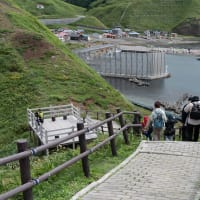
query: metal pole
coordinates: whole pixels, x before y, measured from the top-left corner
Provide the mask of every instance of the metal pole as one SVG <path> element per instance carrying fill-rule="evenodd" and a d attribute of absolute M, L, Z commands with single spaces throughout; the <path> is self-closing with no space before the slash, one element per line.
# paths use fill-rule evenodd
<path fill-rule="evenodd" d="M 84 156 L 86 157 L 82 158 L 82 165 L 84 173 L 85 176 L 87 177 L 91 176 L 90 175 L 89 165 L 88 156 Z M 87 149 L 86 139 L 85 137 L 85 133 L 84 133 L 80 135 L 79 134 L 80 149 L 80 153 L 84 153 Z M 80 130 L 84 129 L 84 124 L 82 123 L 77 123 L 77 130 Z"/>
<path fill-rule="evenodd" d="M 122 73 L 122 60 L 121 56 L 122 52 L 120 52 L 120 76 Z"/>
<path fill-rule="evenodd" d="M 138 54 L 139 53 L 135 52 L 136 58 L 136 77 L 138 77 Z"/>
<path fill-rule="evenodd" d="M 21 181 L 22 185 L 30 181 L 31 180 L 30 163 L 29 157 L 24 158 L 19 160 L 20 167 Z M 23 139 L 17 141 L 17 146 L 19 154 L 21 152 L 27 151 L 26 150 L 28 149 L 28 145 L 27 140 Z M 33 200 L 32 188 L 29 189 L 23 192 L 23 194 L 24 200 Z"/>
<path fill-rule="evenodd" d="M 128 76 L 127 68 L 127 64 L 128 62 L 127 61 L 128 57 L 127 59 L 128 52 L 126 52 L 126 54 L 125 61 L 126 59 L 125 64 L 125 69 L 126 73 L 125 71 L 125 76 Z"/>
<path fill-rule="evenodd" d="M 115 57 L 115 76 L 117 73 L 117 59 L 116 61 L 117 57 L 117 53 L 116 52 L 114 53 Z"/>
<path fill-rule="evenodd" d="M 117 154 L 115 142 L 115 138 L 113 138 L 110 142 L 111 149 L 112 153 L 113 156 L 117 156 Z M 109 135 L 110 136 L 114 135 L 113 126 L 112 121 L 108 121 L 107 123 Z M 106 115 L 106 119 L 107 119 L 111 117 L 111 113 L 107 112 Z"/>
<path fill-rule="evenodd" d="M 133 74 L 133 52 L 131 50 L 131 77 Z"/>

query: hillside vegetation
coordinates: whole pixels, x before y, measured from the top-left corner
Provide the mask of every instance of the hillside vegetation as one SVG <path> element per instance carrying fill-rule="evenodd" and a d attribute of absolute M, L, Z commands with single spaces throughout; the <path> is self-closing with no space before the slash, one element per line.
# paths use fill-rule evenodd
<path fill-rule="evenodd" d="M 137 0 L 126 0 L 122 1 L 114 0 L 97 0 L 90 4 L 90 8 L 88 12 L 90 14 L 97 17 L 99 19 L 106 25 L 110 27 L 117 26 L 121 26 L 134 29 L 139 31 L 143 31 L 147 29 L 151 29 L 160 30 L 170 31 L 181 23 L 186 20 L 200 19 L 200 1 L 198 0 Z"/>
<path fill-rule="evenodd" d="M 76 22 L 77 23 L 72 23 L 73 28 L 77 28 L 73 26 L 81 25 L 84 26 L 90 26 L 105 29 L 106 27 L 100 20 L 93 16 L 87 15 L 85 11 L 87 9 L 80 7 L 64 2 L 63 0 L 34 0 L 36 1 L 28 0 L 16 0 L 15 3 L 21 8 L 29 12 L 38 18 L 48 19 L 59 18 L 73 18 L 78 16 L 79 15 L 86 15 L 81 19 Z M 67 25 L 63 24 L 51 24 L 53 25 L 48 25 L 49 28 L 55 28 L 64 27 Z M 38 4 L 43 6 L 45 7 L 41 9 L 37 8 Z"/>
<path fill-rule="evenodd" d="M 102 28 L 106 26 L 111 28 L 117 26 L 121 26 L 125 28 L 130 28 L 135 30 L 141 32 L 148 29 L 152 30 L 175 31 L 181 34 L 189 35 L 193 35 L 200 36 L 200 0 L 142 0 L 144 1 L 136 0 L 127 0 L 123 1 L 113 0 L 90 0 L 84 1 L 64 0 L 38 0 L 34 1 L 30 0 L 16 0 L 15 2 L 22 8 L 26 10 L 36 16 L 40 18 L 54 18 L 73 17 L 77 15 L 93 16 L 92 25 Z M 91 25 L 91 20 L 84 20 L 79 22 L 75 24 L 81 24 L 86 26 Z M 44 5 L 44 9 L 38 9 L 36 4 L 40 4 Z M 104 24 L 103 26 L 99 26 L 99 24 Z"/>
<path fill-rule="evenodd" d="M 37 19 L 27 12 L 21 9 L 15 4 L 15 0 L 0 0 L 0 85 L 1 96 L 0 101 L 0 156 L 1 158 L 16 152 L 16 139 L 26 138 L 31 148 L 30 132 L 27 123 L 26 108 L 45 107 L 51 105 L 59 105 L 71 103 L 91 111 L 111 112 L 116 111 L 117 106 L 124 110 L 136 110 L 133 105 L 129 102 L 117 91 L 112 88 L 108 83 L 76 56 L 50 32 L 48 28 L 41 24 Z M 131 145 L 119 145 L 125 142 L 118 136 L 117 144 L 119 156 L 113 158 L 109 145 L 105 146 L 102 151 L 96 152 L 90 156 L 91 172 L 91 177 L 87 178 L 83 175 L 81 162 L 77 163 L 70 168 L 63 171 L 35 187 L 33 190 L 35 200 L 56 200 L 54 199 L 64 200 L 69 199 L 78 191 L 90 183 L 98 179 L 131 154 L 138 145 L 139 140 L 132 140 Z M 51 152 L 50 156 L 35 156 L 30 158 L 31 162 L 31 173 L 33 178 L 38 177 L 79 154 L 80 150 L 67 149 L 63 147 Z M 20 185 L 21 183 L 18 161 L 0 167 L 0 194 L 4 193 Z M 10 200 L 16 200 L 23 199 L 21 192 Z M 103 139 L 99 137 L 95 144 Z M 107 137 L 107 135 L 101 135 L 101 137 Z"/>
<path fill-rule="evenodd" d="M 1 26 L 0 33 L 0 72 L 0 88 L 1 92 L 0 105 L 0 135 L 1 139 L 0 144 L 0 155 L 4 156 L 9 153 L 15 152 L 15 139 L 18 138 L 28 137 L 28 131 L 26 115 L 26 108 L 43 107 L 51 105 L 66 104 L 71 102 L 86 109 L 99 110 L 113 110 L 117 107 L 128 110 L 133 109 L 133 107 L 119 92 L 115 90 L 102 78 L 92 69 L 77 57 L 44 26 L 34 17 L 23 10 L 18 8 L 12 0 L 0 0 L 0 6 L 1 10 L 0 15 L 0 22 Z"/>
<path fill-rule="evenodd" d="M 22 8 L 34 15 L 40 18 L 55 18 L 74 17 L 77 15 L 82 15 L 85 10 L 86 9 L 70 4 L 69 4 L 61 0 L 19 0 L 15 0 L 14 2 L 20 6 Z M 37 8 L 38 3 L 39 4 L 44 6 L 44 8 Z"/>

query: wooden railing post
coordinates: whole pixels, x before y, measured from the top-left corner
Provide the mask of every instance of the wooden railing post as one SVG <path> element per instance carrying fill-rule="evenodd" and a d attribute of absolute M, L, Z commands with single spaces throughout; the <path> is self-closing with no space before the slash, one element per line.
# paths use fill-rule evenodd
<path fill-rule="evenodd" d="M 85 176 L 88 177 L 90 176 L 89 164 L 88 157 L 87 155 L 86 157 L 82 158 L 82 165 L 84 173 Z M 87 149 L 87 147 L 85 134 L 86 133 L 79 135 L 80 151 L 80 153 L 82 153 L 86 151 Z M 82 123 L 77 123 L 77 129 L 78 131 L 84 129 L 84 124 Z"/>
<path fill-rule="evenodd" d="M 97 112 L 97 120 L 99 120 L 99 112 Z"/>
<path fill-rule="evenodd" d="M 112 153 L 113 156 L 117 156 L 117 154 L 115 142 L 115 138 L 113 138 L 110 142 L 111 149 Z M 112 121 L 111 121 L 107 122 L 107 123 L 109 135 L 110 136 L 114 135 L 113 126 Z M 111 115 L 108 111 L 106 114 L 106 119 L 110 118 L 111 116 Z"/>
<path fill-rule="evenodd" d="M 125 130 L 123 131 L 123 135 L 125 142 L 125 144 L 129 144 L 128 135 L 127 130 Z M 121 114 L 119 117 L 119 121 L 122 129 L 122 126 L 123 128 L 125 124 L 124 121 L 123 117 Z M 121 111 L 122 110 L 118 108 L 117 111 L 117 113 L 120 113 Z"/>
<path fill-rule="evenodd" d="M 30 166 L 30 162 L 29 157 L 25 157 L 27 158 L 20 159 L 19 162 L 20 166 L 21 180 L 22 184 L 24 184 L 30 181 L 31 179 Z M 18 152 L 23 152 L 27 150 L 28 149 L 28 145 L 27 140 L 23 139 L 19 140 L 18 139 L 17 144 Z M 29 189 L 23 192 L 23 194 L 24 200 L 33 200 L 33 197 L 32 188 Z"/>
<path fill-rule="evenodd" d="M 140 124 L 141 122 L 141 116 L 138 112 L 138 114 L 134 114 L 133 124 Z M 139 135 L 141 130 L 141 127 L 133 127 L 133 129 L 137 135 Z M 135 110 L 135 112 L 136 112 L 136 111 Z"/>

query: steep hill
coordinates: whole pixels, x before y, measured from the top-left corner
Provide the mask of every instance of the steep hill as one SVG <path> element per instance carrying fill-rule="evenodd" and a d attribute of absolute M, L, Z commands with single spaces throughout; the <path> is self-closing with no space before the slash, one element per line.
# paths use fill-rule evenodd
<path fill-rule="evenodd" d="M 50 105 L 67 104 L 71 102 L 82 107 L 97 110 L 112 110 L 117 107 L 124 109 L 133 109 L 133 107 L 119 92 L 115 90 L 102 78 L 98 74 L 79 59 L 44 26 L 34 17 L 27 12 L 21 9 L 16 5 L 14 0 L 1 0 L 0 3 L 0 68 L 0 89 L 1 93 L 0 104 L 0 156 L 5 155 L 15 150 L 15 138 L 28 137 L 28 131 L 26 115 L 26 109 L 28 108 L 49 106 Z"/>
<path fill-rule="evenodd" d="M 15 3 L 19 5 L 22 8 L 34 15 L 40 18 L 59 18 L 70 17 L 74 17 L 77 15 L 82 15 L 85 10 L 86 9 L 70 4 L 69 4 L 61 0 L 19 0 L 15 0 Z"/>
<path fill-rule="evenodd" d="M 62 0 L 34 0 L 36 1 L 28 0 L 16 0 L 15 3 L 21 8 L 29 12 L 36 17 L 41 19 L 41 18 L 45 19 L 45 18 L 49 19 L 54 18 L 74 18 L 81 15 L 85 15 L 86 13 L 86 9 L 85 8 L 76 6 L 72 4 L 67 3 Z M 75 25 L 91 26 L 100 28 L 105 29 L 106 27 L 102 22 L 95 17 L 93 16 L 87 16 L 86 14 L 83 19 L 79 20 L 75 23 L 72 23 L 72 25 L 77 26 Z M 48 27 L 55 28 L 60 26 L 60 27 L 64 26 L 64 24 L 58 25 L 59 24 L 55 24 L 51 25 L 48 25 Z"/>
<path fill-rule="evenodd" d="M 88 13 L 95 16 L 108 26 L 110 27 L 117 26 L 121 26 L 131 28 L 139 31 L 143 31 L 147 29 L 151 29 L 171 31 L 175 27 L 176 27 L 180 24 L 185 21 L 189 21 L 194 19 L 200 19 L 200 0 L 139 0 L 127 0 L 123 1 L 113 0 L 97 0 L 90 4 L 90 8 Z"/>

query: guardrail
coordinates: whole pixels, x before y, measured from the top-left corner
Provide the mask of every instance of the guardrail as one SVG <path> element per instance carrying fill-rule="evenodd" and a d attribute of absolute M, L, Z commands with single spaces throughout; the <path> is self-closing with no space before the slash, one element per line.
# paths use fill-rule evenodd
<path fill-rule="evenodd" d="M 74 116 L 78 119 L 80 120 L 81 119 L 80 114 L 80 109 L 76 107 L 72 104 L 67 104 L 69 105 L 65 105 L 53 106 L 45 107 L 41 108 L 27 109 L 27 113 L 28 121 L 31 127 L 33 128 L 37 128 L 38 124 L 37 126 L 36 120 L 35 113 L 39 111 L 40 109 L 43 113 L 44 117 L 44 119 L 46 119 L 54 117 L 61 117 L 69 115 L 73 115 Z"/>
<path fill-rule="evenodd" d="M 18 149 L 18 153 L 4 158 L 0 158 L 0 165 L 4 165 L 11 162 L 15 161 L 19 161 L 20 166 L 20 170 L 22 185 L 19 186 L 7 192 L 0 195 L 0 200 L 5 200 L 16 195 L 21 192 L 23 192 L 23 200 L 33 200 L 32 188 L 37 185 L 48 179 L 49 177 L 54 175 L 66 168 L 70 166 L 80 160 L 82 160 L 83 171 L 85 176 L 88 177 L 90 176 L 90 172 L 88 159 L 88 155 L 91 154 L 109 142 L 110 142 L 111 151 L 113 156 L 117 156 L 117 153 L 115 141 L 115 137 L 121 133 L 123 133 L 125 144 L 129 144 L 128 134 L 127 129 L 133 126 L 136 132 L 141 128 L 140 119 L 140 112 L 129 112 L 125 111 L 123 112 L 119 109 L 117 109 L 117 114 L 111 116 L 111 113 L 108 112 L 105 114 L 106 118 L 105 120 L 98 123 L 89 127 L 85 128 L 83 122 L 77 123 L 77 130 L 79 131 L 74 132 L 69 135 L 65 137 L 56 139 L 56 140 L 49 143 L 32 149 L 28 149 L 27 141 L 23 139 L 17 141 L 17 145 Z M 74 138 L 75 137 L 79 137 L 80 149 L 80 155 L 76 156 L 71 159 L 40 176 L 36 178 L 31 178 L 30 166 L 30 162 L 29 157 L 35 156 L 40 152 L 48 150 L 49 148 L 53 148 L 66 141 Z M 85 134 L 90 131 L 96 129 L 107 123 L 108 129 L 109 137 L 103 141 L 94 146 L 87 150 L 87 144 Z M 134 120 L 135 124 L 125 124 L 123 116 L 125 114 L 129 114 L 134 115 Z M 121 129 L 114 132 L 112 121 L 116 119 L 120 121 Z"/>

